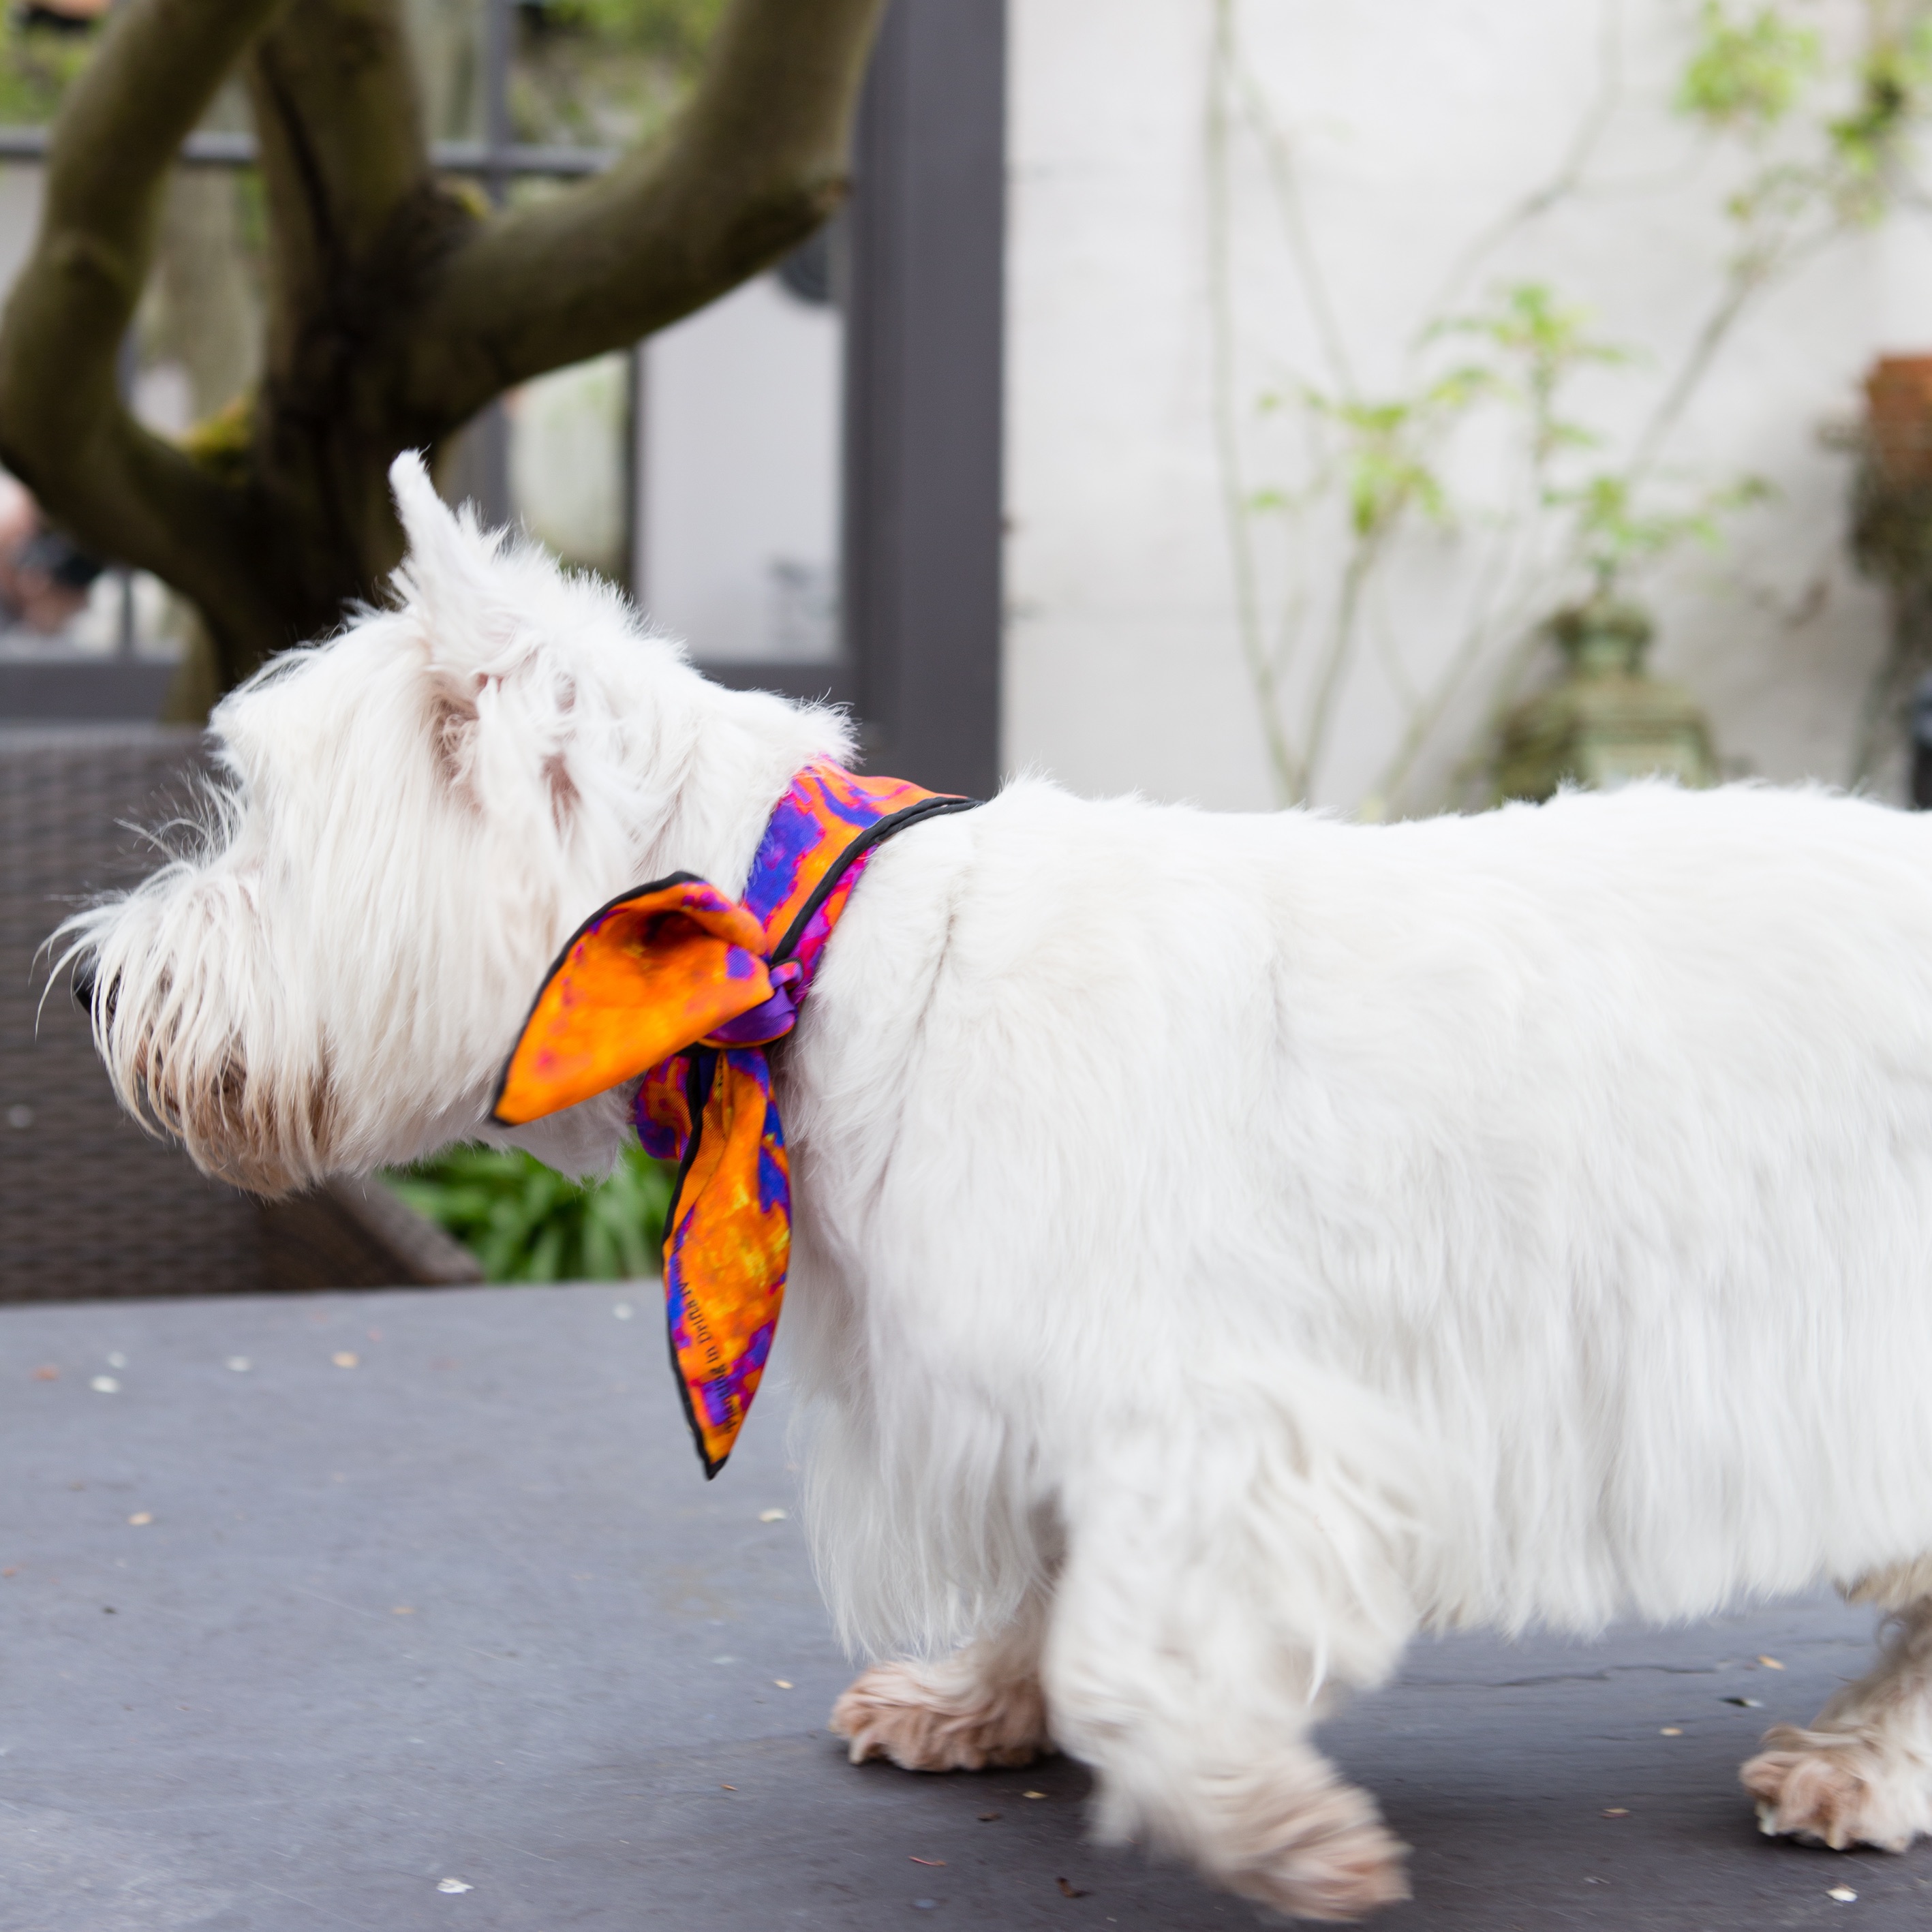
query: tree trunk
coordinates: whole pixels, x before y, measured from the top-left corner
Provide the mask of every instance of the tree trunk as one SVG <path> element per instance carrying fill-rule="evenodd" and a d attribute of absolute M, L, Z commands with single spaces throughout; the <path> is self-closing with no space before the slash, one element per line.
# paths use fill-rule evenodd
<path fill-rule="evenodd" d="M 541 206 L 502 214 L 434 177 L 400 0 L 123 0 L 55 128 L 41 231 L 0 322 L 0 455 L 78 538 L 100 553 L 160 576 L 200 608 L 226 686 L 276 651 L 332 629 L 352 602 L 376 597 L 402 552 L 386 472 L 400 449 L 437 447 L 499 394 L 531 376 L 627 344 L 706 304 L 775 260 L 822 222 L 844 194 L 850 119 L 884 0 L 730 0 L 694 95 L 664 136 Z M 152 264 L 172 158 L 227 73 L 244 68 L 266 195 L 270 250 L 259 380 L 177 445 L 149 433 L 130 417 L 116 386 L 117 352 Z"/>

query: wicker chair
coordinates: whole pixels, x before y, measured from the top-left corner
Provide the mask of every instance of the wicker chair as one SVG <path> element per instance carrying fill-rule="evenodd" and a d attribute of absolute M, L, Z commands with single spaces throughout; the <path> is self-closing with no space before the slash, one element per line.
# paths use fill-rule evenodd
<path fill-rule="evenodd" d="M 0 1300 L 62 1300 L 478 1281 L 481 1275 L 470 1252 L 378 1186 L 338 1185 L 269 1207 L 201 1177 L 180 1151 L 152 1139 L 122 1116 L 92 1049 L 86 1020 L 62 981 L 42 1002 L 46 972 L 37 952 L 59 919 L 96 892 L 130 882 L 153 864 L 152 848 L 131 827 L 155 825 L 185 802 L 201 747 L 196 734 L 153 725 L 0 726 Z"/>

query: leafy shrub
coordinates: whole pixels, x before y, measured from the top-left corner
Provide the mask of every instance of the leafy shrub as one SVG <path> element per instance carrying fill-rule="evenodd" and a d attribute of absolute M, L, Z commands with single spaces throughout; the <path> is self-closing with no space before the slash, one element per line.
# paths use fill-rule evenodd
<path fill-rule="evenodd" d="M 521 1151 L 466 1145 L 386 1178 L 392 1189 L 412 1208 L 436 1222 L 473 1251 L 490 1282 L 543 1282 L 573 1280 L 616 1280 L 654 1275 L 661 1270 L 663 1225 L 674 1179 L 674 1170 L 631 1148 L 610 1178 L 584 1186 L 568 1179 Z"/>

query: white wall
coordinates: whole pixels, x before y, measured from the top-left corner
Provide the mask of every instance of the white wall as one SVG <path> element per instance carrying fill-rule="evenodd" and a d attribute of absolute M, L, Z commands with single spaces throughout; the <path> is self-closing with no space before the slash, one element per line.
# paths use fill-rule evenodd
<path fill-rule="evenodd" d="M 521 386 L 503 399 L 508 429 L 506 468 L 514 513 L 532 533 L 564 560 L 620 580 L 629 562 L 624 522 L 627 500 L 624 445 L 628 418 L 627 354 L 620 351 L 550 373 Z"/>
<path fill-rule="evenodd" d="M 26 259 L 38 224 L 41 203 L 41 171 L 38 165 L 0 165 L 0 289 L 9 289 Z"/>
<path fill-rule="evenodd" d="M 1260 808 L 1274 796 L 1239 650 L 1214 418 L 1207 128 L 1213 0 L 1014 0 L 1012 24 L 1006 759 L 1081 787 Z M 1844 776 L 1863 682 L 1883 644 L 1883 607 L 1843 556 L 1850 459 L 1821 440 L 1821 427 L 1856 412 L 1858 380 L 1875 352 L 1932 347 L 1932 229 L 1919 214 L 1835 244 L 1755 310 L 1724 352 L 1666 454 L 1682 484 L 1752 472 L 1775 485 L 1778 500 L 1738 519 L 1722 554 L 1679 556 L 1644 588 L 1662 623 L 1655 668 L 1688 683 L 1708 708 L 1727 758 L 1778 778 Z M 1555 172 L 1605 80 L 1604 8 L 1576 0 L 1239 0 L 1247 70 L 1286 136 L 1306 226 L 1364 396 L 1390 394 L 1402 381 L 1405 344 L 1468 241 Z M 1617 104 L 1586 177 L 1591 190 L 1524 226 L 1474 278 L 1470 305 L 1496 283 L 1543 279 L 1594 311 L 1600 331 L 1644 358 L 1580 384 L 1578 410 L 1606 432 L 1614 456 L 1684 353 L 1716 292 L 1730 240 L 1719 211 L 1729 168 L 1669 106 L 1696 12 L 1691 0 L 1626 0 Z M 1320 347 L 1258 144 L 1236 142 L 1231 178 L 1232 390 L 1246 487 L 1292 481 L 1298 459 L 1292 410 L 1264 419 L 1254 400 L 1322 374 Z M 1450 650 L 1470 602 L 1472 560 L 1490 537 L 1476 527 L 1410 541 L 1379 605 L 1394 650 L 1424 676 Z M 1376 784 L 1397 722 L 1390 673 L 1371 658 L 1346 683 L 1318 798 L 1352 808 Z M 1420 771 L 1411 808 L 1430 802 L 1483 722 L 1472 697 Z M 1286 595 L 1286 554 L 1270 524 L 1251 518 L 1268 602 Z M 1304 577 L 1316 606 L 1333 597 L 1339 532 L 1321 532 Z M 1456 474 L 1480 494 L 1480 437 Z M 1840 22 L 1848 10 L 1826 0 L 1807 16 Z"/>
<path fill-rule="evenodd" d="M 656 624 L 686 640 L 700 660 L 824 659 L 836 652 L 836 578 L 838 541 L 841 327 L 835 309 L 795 298 L 773 274 L 760 277 L 650 340 L 645 352 L 643 602 Z"/>

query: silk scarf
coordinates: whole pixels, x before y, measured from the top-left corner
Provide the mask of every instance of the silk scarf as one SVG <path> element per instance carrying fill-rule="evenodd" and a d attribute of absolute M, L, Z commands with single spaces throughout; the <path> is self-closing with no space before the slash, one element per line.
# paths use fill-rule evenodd
<path fill-rule="evenodd" d="M 490 1118 L 502 1126 L 523 1125 L 640 1077 L 634 1117 L 640 1143 L 652 1156 L 679 1162 L 664 1234 L 664 1283 L 671 1354 L 689 1425 L 708 1479 L 723 1468 L 761 1379 L 782 1304 L 791 1242 L 788 1156 L 772 1090 L 771 1049 L 791 1030 L 830 937 L 872 854 L 883 839 L 924 818 L 976 804 L 890 778 L 862 778 L 822 761 L 797 773 L 768 821 L 740 900 L 684 872 L 623 894 L 592 914 L 569 940 L 542 983 L 500 1082 Z"/>

